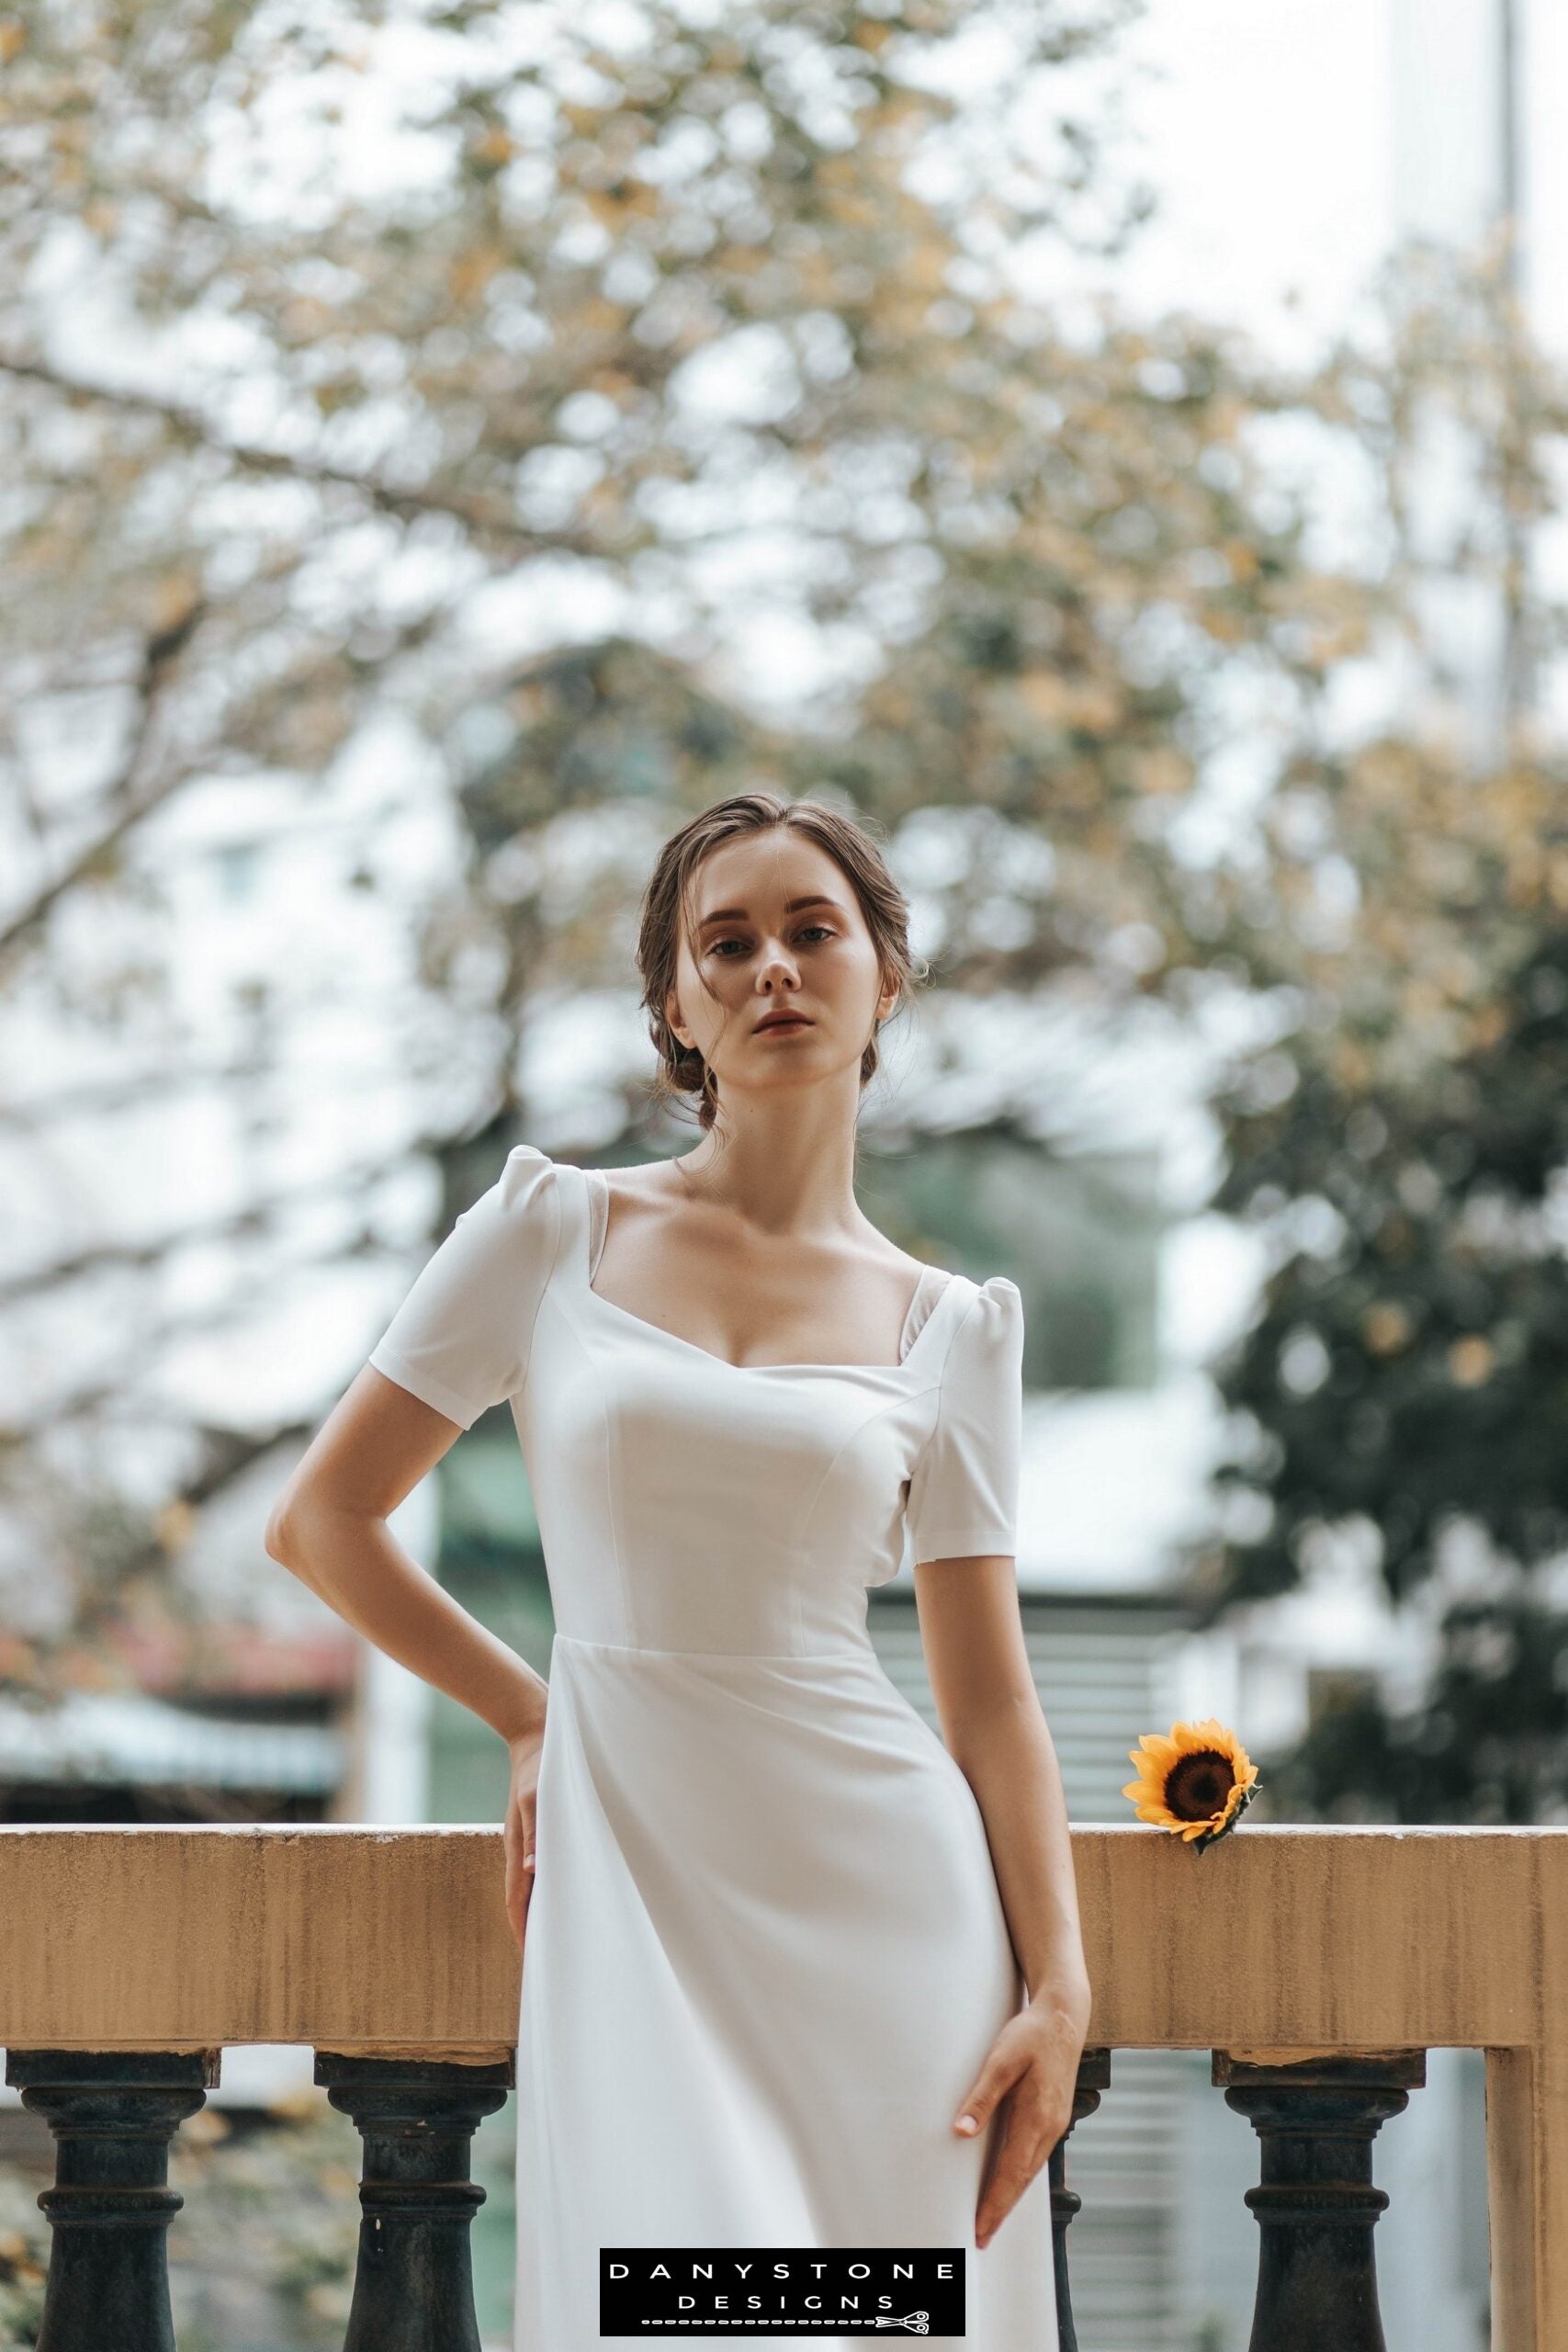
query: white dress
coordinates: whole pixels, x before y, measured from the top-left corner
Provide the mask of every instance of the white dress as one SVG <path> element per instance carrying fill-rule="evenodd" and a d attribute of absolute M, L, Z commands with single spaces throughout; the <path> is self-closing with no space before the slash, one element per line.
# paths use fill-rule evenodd
<path fill-rule="evenodd" d="M 591 1285 L 605 1221 L 604 1177 L 522 1145 L 426 1264 L 369 1362 L 465 1429 L 493 1403 L 510 1400 L 540 1526 L 555 1621 L 517 2047 L 516 2352 L 581 2352 L 615 2341 L 599 2334 L 600 2247 L 963 2247 L 966 2332 L 927 2337 L 978 2352 L 1058 2352 L 1045 2166 L 982 2249 L 973 2225 L 991 2132 L 968 2141 L 951 2127 L 996 2033 L 1024 1996 L 976 1799 L 945 1746 L 888 1679 L 868 1636 L 866 1593 L 912 1558 L 1014 1553 L 1021 1412 L 1022 1301 L 1014 1283 L 928 1272 L 911 1306 L 900 1363 L 736 1366 L 604 1299 Z M 799 2346 L 803 2334 L 756 2327 L 751 2344 Z M 812 2340 L 843 2347 L 865 2338 L 814 2329 Z"/>

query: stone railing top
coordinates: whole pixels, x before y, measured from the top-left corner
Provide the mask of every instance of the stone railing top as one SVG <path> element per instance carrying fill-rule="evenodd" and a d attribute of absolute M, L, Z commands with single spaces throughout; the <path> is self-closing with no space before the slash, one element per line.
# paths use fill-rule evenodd
<path fill-rule="evenodd" d="M 491 1826 L 0 1826 L 0 2043 L 13 2047 L 198 2049 L 246 2042 L 303 2042 L 350 2052 L 493 2058 L 515 2041 L 521 1964 L 504 1914 L 502 1834 Z M 1568 2040 L 1568 1827 L 1300 1827 L 1247 1823 L 1205 1855 L 1141 1824 L 1075 1827 L 1073 1847 L 1094 2001 L 1089 2041 L 1115 2047 L 1188 2047 L 1277 2053 L 1461 2044 L 1529 2050 Z M 569 1854 L 540 1857 L 540 1870 L 571 1867 Z"/>

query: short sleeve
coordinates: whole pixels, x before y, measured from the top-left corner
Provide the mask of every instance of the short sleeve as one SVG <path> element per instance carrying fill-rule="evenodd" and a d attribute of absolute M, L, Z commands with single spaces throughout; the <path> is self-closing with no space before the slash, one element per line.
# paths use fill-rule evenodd
<path fill-rule="evenodd" d="M 1018 1499 L 1021 1453 L 1023 1319 L 1021 1295 L 1013 1282 L 997 1275 L 979 1286 L 949 1344 L 939 1390 L 935 1420 L 911 1476 L 906 1518 L 913 1560 L 990 1555 L 1016 1555 Z"/>
<path fill-rule="evenodd" d="M 458 1216 L 450 1233 L 429 1259 L 368 1358 L 369 1364 L 466 1430 L 488 1408 L 516 1393 L 525 1384 L 536 1316 L 559 1246 L 560 1207 L 555 1163 L 532 1146 L 513 1148 L 496 1182 Z"/>

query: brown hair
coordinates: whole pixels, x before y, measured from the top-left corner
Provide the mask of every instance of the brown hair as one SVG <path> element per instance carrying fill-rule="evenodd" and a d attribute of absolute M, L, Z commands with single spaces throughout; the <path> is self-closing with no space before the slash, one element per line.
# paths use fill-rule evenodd
<path fill-rule="evenodd" d="M 654 1088 L 655 1101 L 696 1095 L 698 1121 L 705 1132 L 712 1127 L 718 1109 L 715 1076 L 697 1047 L 684 1047 L 670 1029 L 663 1006 L 676 981 L 681 938 L 692 934 L 691 885 L 696 867 L 708 853 L 726 841 L 785 826 L 804 833 L 836 861 L 854 892 L 886 975 L 897 978 L 901 1002 L 928 967 L 916 966 L 908 943 L 908 907 L 864 822 L 810 798 L 785 799 L 771 791 L 756 790 L 721 799 L 683 824 L 663 844 L 643 898 L 637 956 L 651 1035 L 660 1058 Z M 881 1057 L 874 1033 L 862 1053 L 862 1088 L 874 1076 Z"/>

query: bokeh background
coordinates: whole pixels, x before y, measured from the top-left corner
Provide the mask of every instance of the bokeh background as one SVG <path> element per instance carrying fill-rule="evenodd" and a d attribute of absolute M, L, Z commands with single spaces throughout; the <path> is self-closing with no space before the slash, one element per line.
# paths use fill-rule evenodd
<path fill-rule="evenodd" d="M 1180 1713 L 1223 1715 L 1263 1770 L 1254 1820 L 1568 1820 L 1568 670 L 1564 670 L 1568 21 L 1545 0 L 452 0 L 33 1 L 0 32 L 0 1819 L 496 1821 L 506 1758 L 488 1730 L 371 1651 L 263 1550 L 269 1501 L 437 1240 L 517 1139 L 602 1165 L 687 1148 L 695 1129 L 654 1110 L 631 958 L 638 896 L 658 842 L 683 815 L 750 783 L 835 798 L 874 825 L 910 899 L 931 987 L 890 1029 L 862 1124 L 863 1205 L 907 1249 L 1023 1288 L 1029 1328 L 1020 1604 L 1077 1821 L 1125 1819 L 1126 1749 Z M 1128 2053 L 1072 2146 L 1078 2330 L 1089 2352 L 1242 2352 L 1256 2261 L 1254 2135 L 1209 2089 L 1202 2053 Z M 355 2237 L 357 2145 L 294 2050 L 236 2052 L 175 2152 L 175 2304 L 184 2352 L 284 2352 L 341 2342 Z M 1447 2051 L 1378 2144 L 1384 2324 L 1393 2352 L 1476 2352 L 1487 2327 L 1479 2058 Z M 399 1514 L 404 1541 L 478 1614 L 547 1670 L 549 1598 L 514 1433 L 504 1411 L 479 1422 Z M 0 2344 L 34 2341 L 48 2138 L 10 2092 L 0 2106 Z M 510 2343 L 510 2114 L 480 2131 L 476 2263 L 486 2352 Z M 908 1573 L 874 1596 L 874 1637 L 901 1688 L 929 1712 Z"/>

